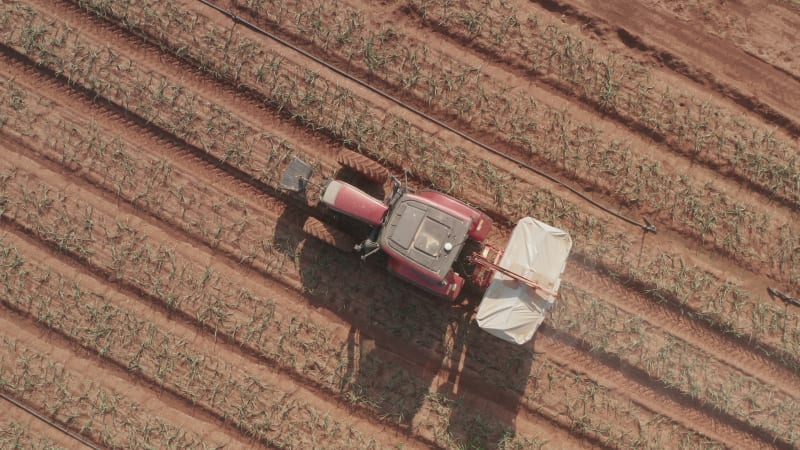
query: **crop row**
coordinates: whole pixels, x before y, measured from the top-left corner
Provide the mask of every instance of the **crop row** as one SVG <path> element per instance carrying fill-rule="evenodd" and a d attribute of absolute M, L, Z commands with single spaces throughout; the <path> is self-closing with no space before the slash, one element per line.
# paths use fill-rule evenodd
<path fill-rule="evenodd" d="M 119 49 L 110 45 L 104 46 L 87 41 L 66 21 L 52 19 L 29 6 L 22 3 L 6 7 L 6 16 L 16 20 L 2 35 L 6 45 L 19 45 L 18 49 L 55 73 L 63 75 L 72 83 L 85 87 L 99 97 L 104 97 L 141 117 L 145 122 L 150 123 L 234 166 L 245 165 L 256 180 L 271 186 L 275 185 L 276 167 L 293 156 L 297 151 L 289 146 L 283 138 L 255 128 L 244 121 L 231 117 L 230 113 L 211 101 L 187 90 L 180 82 L 173 82 L 121 53 Z"/>
<path fill-rule="evenodd" d="M 606 301 L 569 283 L 563 283 L 561 297 L 550 317 L 553 326 L 579 339 L 594 352 L 616 356 L 623 362 L 637 368 L 664 385 L 742 422 L 758 427 L 792 444 L 800 437 L 797 433 L 800 417 L 800 405 L 797 400 L 767 384 L 742 372 L 736 368 L 711 357 L 702 349 Z"/>
<path fill-rule="evenodd" d="M 470 161 L 463 150 L 446 146 L 405 121 L 382 113 L 371 113 L 368 105 L 348 92 L 280 58 L 276 64 L 257 63 L 251 61 L 276 61 L 275 57 L 256 43 L 234 33 L 230 41 L 210 37 L 224 34 L 221 28 L 212 34 L 213 22 L 176 4 L 160 5 L 163 21 L 153 23 L 143 20 L 144 12 L 156 7 L 148 3 L 131 3 L 124 9 L 114 4 L 96 5 L 101 13 L 116 18 L 135 31 L 163 39 L 163 45 L 184 56 L 178 49 L 190 49 L 187 56 L 204 68 L 213 67 L 215 76 L 236 81 L 238 86 L 262 96 L 276 107 L 300 118 L 314 128 L 325 130 L 378 158 L 409 169 L 420 178 L 510 219 L 530 214 L 571 231 L 576 242 L 576 253 L 590 264 L 598 264 L 612 275 L 643 285 L 648 294 L 656 299 L 678 303 L 692 314 L 707 320 L 727 332 L 755 340 L 768 353 L 776 355 L 790 365 L 796 365 L 800 349 L 800 321 L 783 308 L 762 304 L 741 288 L 685 261 L 677 255 L 666 252 L 645 254 L 642 261 L 635 260 L 632 250 L 639 241 L 582 212 L 575 206 L 542 189 L 535 189 L 488 163 Z M 493 193 L 498 205 L 463 188 L 476 181 Z M 226 57 L 219 56 L 227 44 L 232 48 L 249 49 L 244 53 L 228 52 Z M 792 253 L 791 235 L 786 233 L 783 254 Z M 169 34 L 166 29 L 182 31 Z"/>
<path fill-rule="evenodd" d="M 39 353 L 26 347 L 12 337 L 3 335 L 0 345 L 0 384 L 5 392 L 36 406 L 40 413 L 87 437 L 109 448 L 208 448 L 208 444 L 200 437 L 180 429 L 144 409 L 136 402 L 115 391 L 111 391 L 80 374 L 71 372 L 48 355 Z M 0 243 L 0 256 L 3 285 L 2 296 L 4 300 L 15 291 L 6 287 L 20 282 L 10 277 L 18 276 L 25 263 L 4 238 Z M 4 448 L 31 448 L 27 445 L 49 447 L 43 444 L 43 439 L 35 439 L 19 427 L 11 425 L 8 429 L 0 432 L 0 444 Z M 61 280 L 64 290 L 69 291 L 74 286 L 67 280 Z M 36 273 L 40 276 L 56 278 L 46 273 Z M 15 447 L 12 443 L 26 444 L 22 447 Z"/>
<path fill-rule="evenodd" d="M 123 223 L 107 234 L 104 241 L 92 244 L 89 248 L 70 250 L 76 255 L 92 255 L 92 259 L 100 257 L 91 249 L 118 248 L 115 253 L 127 257 L 127 263 L 121 266 L 107 257 L 92 265 L 99 268 L 109 265 L 116 277 L 161 298 L 190 317 L 197 317 L 217 334 L 232 336 L 239 345 L 252 346 L 260 354 L 281 365 L 298 371 L 333 390 L 338 390 L 350 381 L 341 379 L 346 372 L 345 357 L 342 352 L 347 342 L 328 342 L 330 334 L 325 332 L 323 327 L 308 321 L 298 322 L 285 317 L 281 321 L 280 310 L 265 311 L 264 305 L 251 302 L 253 295 L 238 295 L 226 298 L 224 294 L 240 292 L 235 282 L 223 283 L 226 278 L 208 267 L 193 267 L 171 249 L 141 242 L 141 235 L 132 231 L 129 224 Z M 392 364 L 370 355 L 357 379 L 358 385 L 351 385 L 341 393 L 359 403 L 380 405 L 383 412 L 397 419 L 414 412 L 414 404 L 427 387 L 402 370 L 395 369 L 390 389 L 379 383 L 368 374 L 383 370 L 388 371 Z M 71 143 L 48 150 L 67 151 L 78 172 L 87 172 L 86 167 L 95 164 L 95 169 L 106 173 L 105 188 L 119 185 L 114 178 L 129 172 L 117 170 L 113 161 L 101 159 L 99 155 L 88 150 L 107 147 L 100 132 L 84 138 L 80 136 L 80 127 L 69 124 L 46 126 L 40 123 L 36 128 L 47 129 L 53 135 L 53 142 Z M 448 322 L 439 309 L 422 306 L 433 313 L 421 316 L 384 306 L 380 302 L 368 306 L 371 311 L 368 319 L 416 339 L 425 338 L 425 331 L 437 327 L 420 325 L 420 317 L 431 317 L 431 321 L 443 324 Z M 583 385 L 573 386 L 567 391 L 556 382 L 545 391 L 538 391 L 542 386 L 539 381 L 532 397 L 537 401 L 528 406 L 536 411 L 537 405 L 548 404 L 572 418 L 576 413 L 562 404 L 582 388 L 592 393 L 597 390 L 596 385 L 584 379 Z M 496 350 L 477 341 L 472 346 L 477 356 L 488 362 L 487 368 L 495 368 L 484 374 L 493 383 L 507 383 L 508 377 Z M 153 177 L 146 171 L 137 168 L 149 166 L 138 161 L 145 152 L 119 148 L 114 152 L 106 152 L 107 159 L 122 151 L 130 157 L 123 158 L 141 177 Z M 64 250 L 72 249 L 66 236 L 72 235 L 68 229 L 60 232 L 46 231 L 39 234 L 50 237 L 51 242 L 62 243 Z M 142 189 L 124 189 L 118 194 L 125 198 L 141 197 L 137 200 L 144 205 L 157 203 L 147 199 L 150 194 L 142 194 Z M 653 436 L 664 430 L 662 422 L 657 421 L 645 427 L 643 434 Z M 173 277 L 152 281 L 156 267 L 169 267 Z M 544 363 L 551 371 L 547 379 L 557 380 L 569 376 L 563 370 Z M 460 408 L 457 402 L 438 395 L 435 400 L 446 403 L 445 413 L 451 408 Z M 599 397 L 596 408 L 606 410 L 615 403 L 607 398 Z M 183 190 L 186 198 L 201 198 L 187 183 Z M 329 264 L 322 253 L 320 264 L 333 266 L 349 264 L 345 258 Z M 620 406 L 613 407 L 621 417 L 629 417 L 632 413 Z M 169 172 L 177 180 L 185 179 L 176 165 Z M 101 229 L 96 211 L 91 218 L 94 228 Z M 588 427 L 592 422 L 582 413 L 578 418 Z M 72 133 L 71 139 L 58 139 L 61 133 Z M 195 214 L 212 216 L 207 212 L 196 213 L 187 210 L 188 218 Z M 246 314 L 265 318 L 254 323 Z M 603 432 L 620 438 L 613 429 Z M 210 291 L 216 295 L 205 297 L 199 294 Z M 127 241 L 137 241 L 131 246 L 119 245 Z M 194 292 L 194 297 L 181 295 L 181 292 Z M 332 355 L 326 360 L 317 358 L 323 354 Z M 169 210 L 164 208 L 162 217 L 169 217 Z M 344 298 L 345 305 L 358 300 Z M 37 205 L 36 195 L 27 200 Z M 115 237 L 117 233 L 124 233 L 129 238 Z M 81 222 L 86 220 L 79 215 L 74 221 Z M 83 207 L 75 206 L 74 211 L 83 211 Z M 509 359 L 520 356 L 510 352 Z M 527 373 L 521 384 L 527 385 Z M 200 208 L 199 204 L 193 204 L 190 208 Z M 91 242 L 87 238 L 78 240 L 84 242 Z M 319 278 L 330 277 L 320 273 Z M 37 103 L 30 98 L 28 104 Z M 138 186 L 130 183 L 121 186 Z M 51 112 L 54 121 L 58 117 Z M 58 153 L 50 158 L 58 159 Z M 214 307 L 203 307 L 207 303 Z M 422 333 L 414 332 L 419 328 Z"/>
<path fill-rule="evenodd" d="M 410 0 L 408 12 L 446 35 L 464 41 L 511 66 L 550 80 L 565 93 L 586 99 L 603 111 L 615 113 L 624 121 L 670 143 L 672 148 L 696 160 L 752 183 L 775 197 L 785 199 L 796 205 L 800 200 L 800 161 L 792 144 L 775 136 L 775 131 L 759 125 L 696 92 L 677 90 L 663 77 L 625 55 L 611 54 L 587 42 L 562 23 L 539 16 L 513 3 L 489 0 L 470 0 L 456 4 L 442 0 Z M 459 91 L 472 86 L 459 86 Z M 374 53 L 383 56 L 378 48 Z M 312 14 L 296 17 L 304 19 Z"/>
<path fill-rule="evenodd" d="M 282 8 L 270 9 L 276 14 L 275 21 L 294 22 L 278 24 L 303 37 L 318 41 L 327 56 L 334 54 L 348 63 L 378 76 L 422 102 L 435 105 L 451 113 L 470 116 L 468 122 L 479 130 L 489 130 L 493 138 L 517 147 L 536 162 L 545 162 L 581 183 L 612 195 L 625 205 L 648 211 L 663 224 L 685 231 L 703 241 L 712 243 L 727 253 L 756 265 L 767 262 L 779 278 L 787 274 L 794 278 L 791 265 L 797 261 L 786 248 L 798 239 L 798 235 L 789 224 L 768 215 L 756 205 L 739 202 L 710 183 L 702 183 L 661 165 L 627 142 L 616 140 L 589 123 L 581 121 L 564 110 L 541 103 L 529 96 L 482 73 L 480 69 L 463 63 L 385 24 L 376 30 L 357 10 L 328 2 L 286 2 Z M 331 37 L 342 29 L 341 23 L 348 23 L 346 37 Z M 696 120 L 709 120 L 713 115 L 702 110 Z M 762 167 L 760 172 L 776 174 L 775 167 Z M 402 79 L 414 70 L 412 85 Z M 796 171 L 795 183 L 800 193 L 800 171 Z M 788 233 L 785 240 L 771 239 L 783 233 Z M 254 2 L 239 2 L 243 7 Z M 375 59 L 383 62 L 376 68 Z M 757 132 L 751 139 L 760 138 Z M 274 16 L 265 11 L 270 20 Z"/>
<path fill-rule="evenodd" d="M 291 389 L 270 384 L 261 375 L 248 373 L 232 364 L 202 352 L 185 340 L 162 329 L 156 324 L 140 317 L 134 312 L 118 306 L 118 302 L 88 288 L 46 267 L 29 264 L 7 244 L 3 250 L 15 261 L 14 268 L 5 280 L 3 300 L 11 307 L 30 315 L 44 325 L 76 341 L 84 347 L 196 405 L 208 410 L 223 420 L 234 425 L 245 433 L 271 445 L 307 447 L 325 445 L 332 439 L 344 448 L 374 448 L 376 443 L 371 436 L 366 436 L 315 407 Z"/>

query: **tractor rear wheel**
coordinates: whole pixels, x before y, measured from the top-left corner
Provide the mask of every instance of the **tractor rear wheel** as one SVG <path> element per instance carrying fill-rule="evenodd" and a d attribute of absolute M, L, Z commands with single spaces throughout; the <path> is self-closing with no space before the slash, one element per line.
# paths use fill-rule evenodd
<path fill-rule="evenodd" d="M 305 222 L 303 226 L 303 231 L 307 234 L 316 238 L 344 252 L 354 252 L 355 239 L 349 235 L 329 224 L 323 222 L 313 217 L 309 217 Z"/>
<path fill-rule="evenodd" d="M 348 150 L 341 150 L 336 158 L 339 164 L 363 176 L 371 181 L 383 184 L 389 177 L 389 173 L 387 169 L 375 161 L 361 154 Z"/>

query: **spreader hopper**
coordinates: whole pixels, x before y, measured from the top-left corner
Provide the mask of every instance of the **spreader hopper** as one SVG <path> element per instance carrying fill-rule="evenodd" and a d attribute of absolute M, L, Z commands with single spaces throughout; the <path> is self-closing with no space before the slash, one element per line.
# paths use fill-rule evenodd
<path fill-rule="evenodd" d="M 481 279 L 475 281 L 488 286 L 477 311 L 477 324 L 487 332 L 509 342 L 523 344 L 530 341 L 544 319 L 546 311 L 552 308 L 557 298 L 561 279 L 572 244 L 569 233 L 529 217 L 525 217 L 515 226 L 505 250 L 501 252 L 489 246 L 484 247 L 481 253 L 473 256 L 472 261 L 483 270 L 476 272 Z"/>

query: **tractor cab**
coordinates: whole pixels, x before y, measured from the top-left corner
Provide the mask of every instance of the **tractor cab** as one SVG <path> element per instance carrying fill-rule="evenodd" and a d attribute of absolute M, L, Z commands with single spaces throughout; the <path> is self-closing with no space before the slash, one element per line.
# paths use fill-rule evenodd
<path fill-rule="evenodd" d="M 446 276 L 466 240 L 472 222 L 467 218 L 439 208 L 424 199 L 413 194 L 405 194 L 397 202 L 387 218 L 381 230 L 378 241 L 383 251 L 395 258 L 403 259 L 409 264 L 415 265 L 417 270 L 428 273 L 432 278 L 440 280 Z"/>
<path fill-rule="evenodd" d="M 381 228 L 377 242 L 382 250 L 391 258 L 389 265 L 390 270 L 397 275 L 438 294 L 450 297 L 456 297 L 463 284 L 463 279 L 452 271 L 452 265 L 459 255 L 472 227 L 471 218 L 436 204 L 430 199 L 411 193 L 405 193 L 394 203 Z"/>
<path fill-rule="evenodd" d="M 397 276 L 434 294 L 454 300 L 459 294 L 465 280 L 451 269 L 469 238 L 482 243 L 492 227 L 491 219 L 479 211 L 443 193 L 427 190 L 419 192 L 411 192 L 394 177 L 387 174 L 387 179 L 392 181 L 392 190 L 383 202 L 351 184 L 337 179 L 328 179 L 322 187 L 321 202 L 331 210 L 355 219 L 372 227 L 372 232 L 362 241 L 352 247 L 365 259 L 378 251 L 382 251 L 389 257 L 388 270 Z M 309 171 L 301 160 L 288 169 L 285 176 L 290 178 L 281 185 L 287 190 L 302 191 L 302 187 L 292 189 L 296 183 L 294 179 L 307 177 Z"/>

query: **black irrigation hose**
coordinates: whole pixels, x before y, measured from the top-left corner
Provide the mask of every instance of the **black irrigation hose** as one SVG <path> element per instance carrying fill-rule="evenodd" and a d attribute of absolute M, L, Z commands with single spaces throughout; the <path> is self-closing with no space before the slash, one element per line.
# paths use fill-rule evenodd
<path fill-rule="evenodd" d="M 787 303 L 800 307 L 800 299 L 795 298 L 791 297 L 784 293 L 772 287 L 768 287 L 767 289 L 769 296 L 777 297 Z"/>
<path fill-rule="evenodd" d="M 0 393 L 0 397 L 37 418 L 43 422 L 69 436 L 82 444 L 94 450 L 99 450 L 98 447 L 72 432 L 56 423 L 41 415 L 34 410 L 17 401 L 1 392 Z"/>
<path fill-rule="evenodd" d="M 393 102 L 407 110 L 416 114 L 490 152 L 529 170 L 565 188 L 594 206 L 624 221 L 641 228 L 646 232 L 657 233 L 656 227 L 645 218 L 643 223 L 632 219 L 599 203 L 570 185 L 551 175 L 477 140 L 462 132 L 421 111 L 393 96 L 342 70 L 281 38 L 245 20 L 229 10 L 221 8 L 206 0 L 198 0 L 202 3 L 230 17 L 233 21 L 261 34 L 297 52 L 321 65 L 350 80 Z"/>

